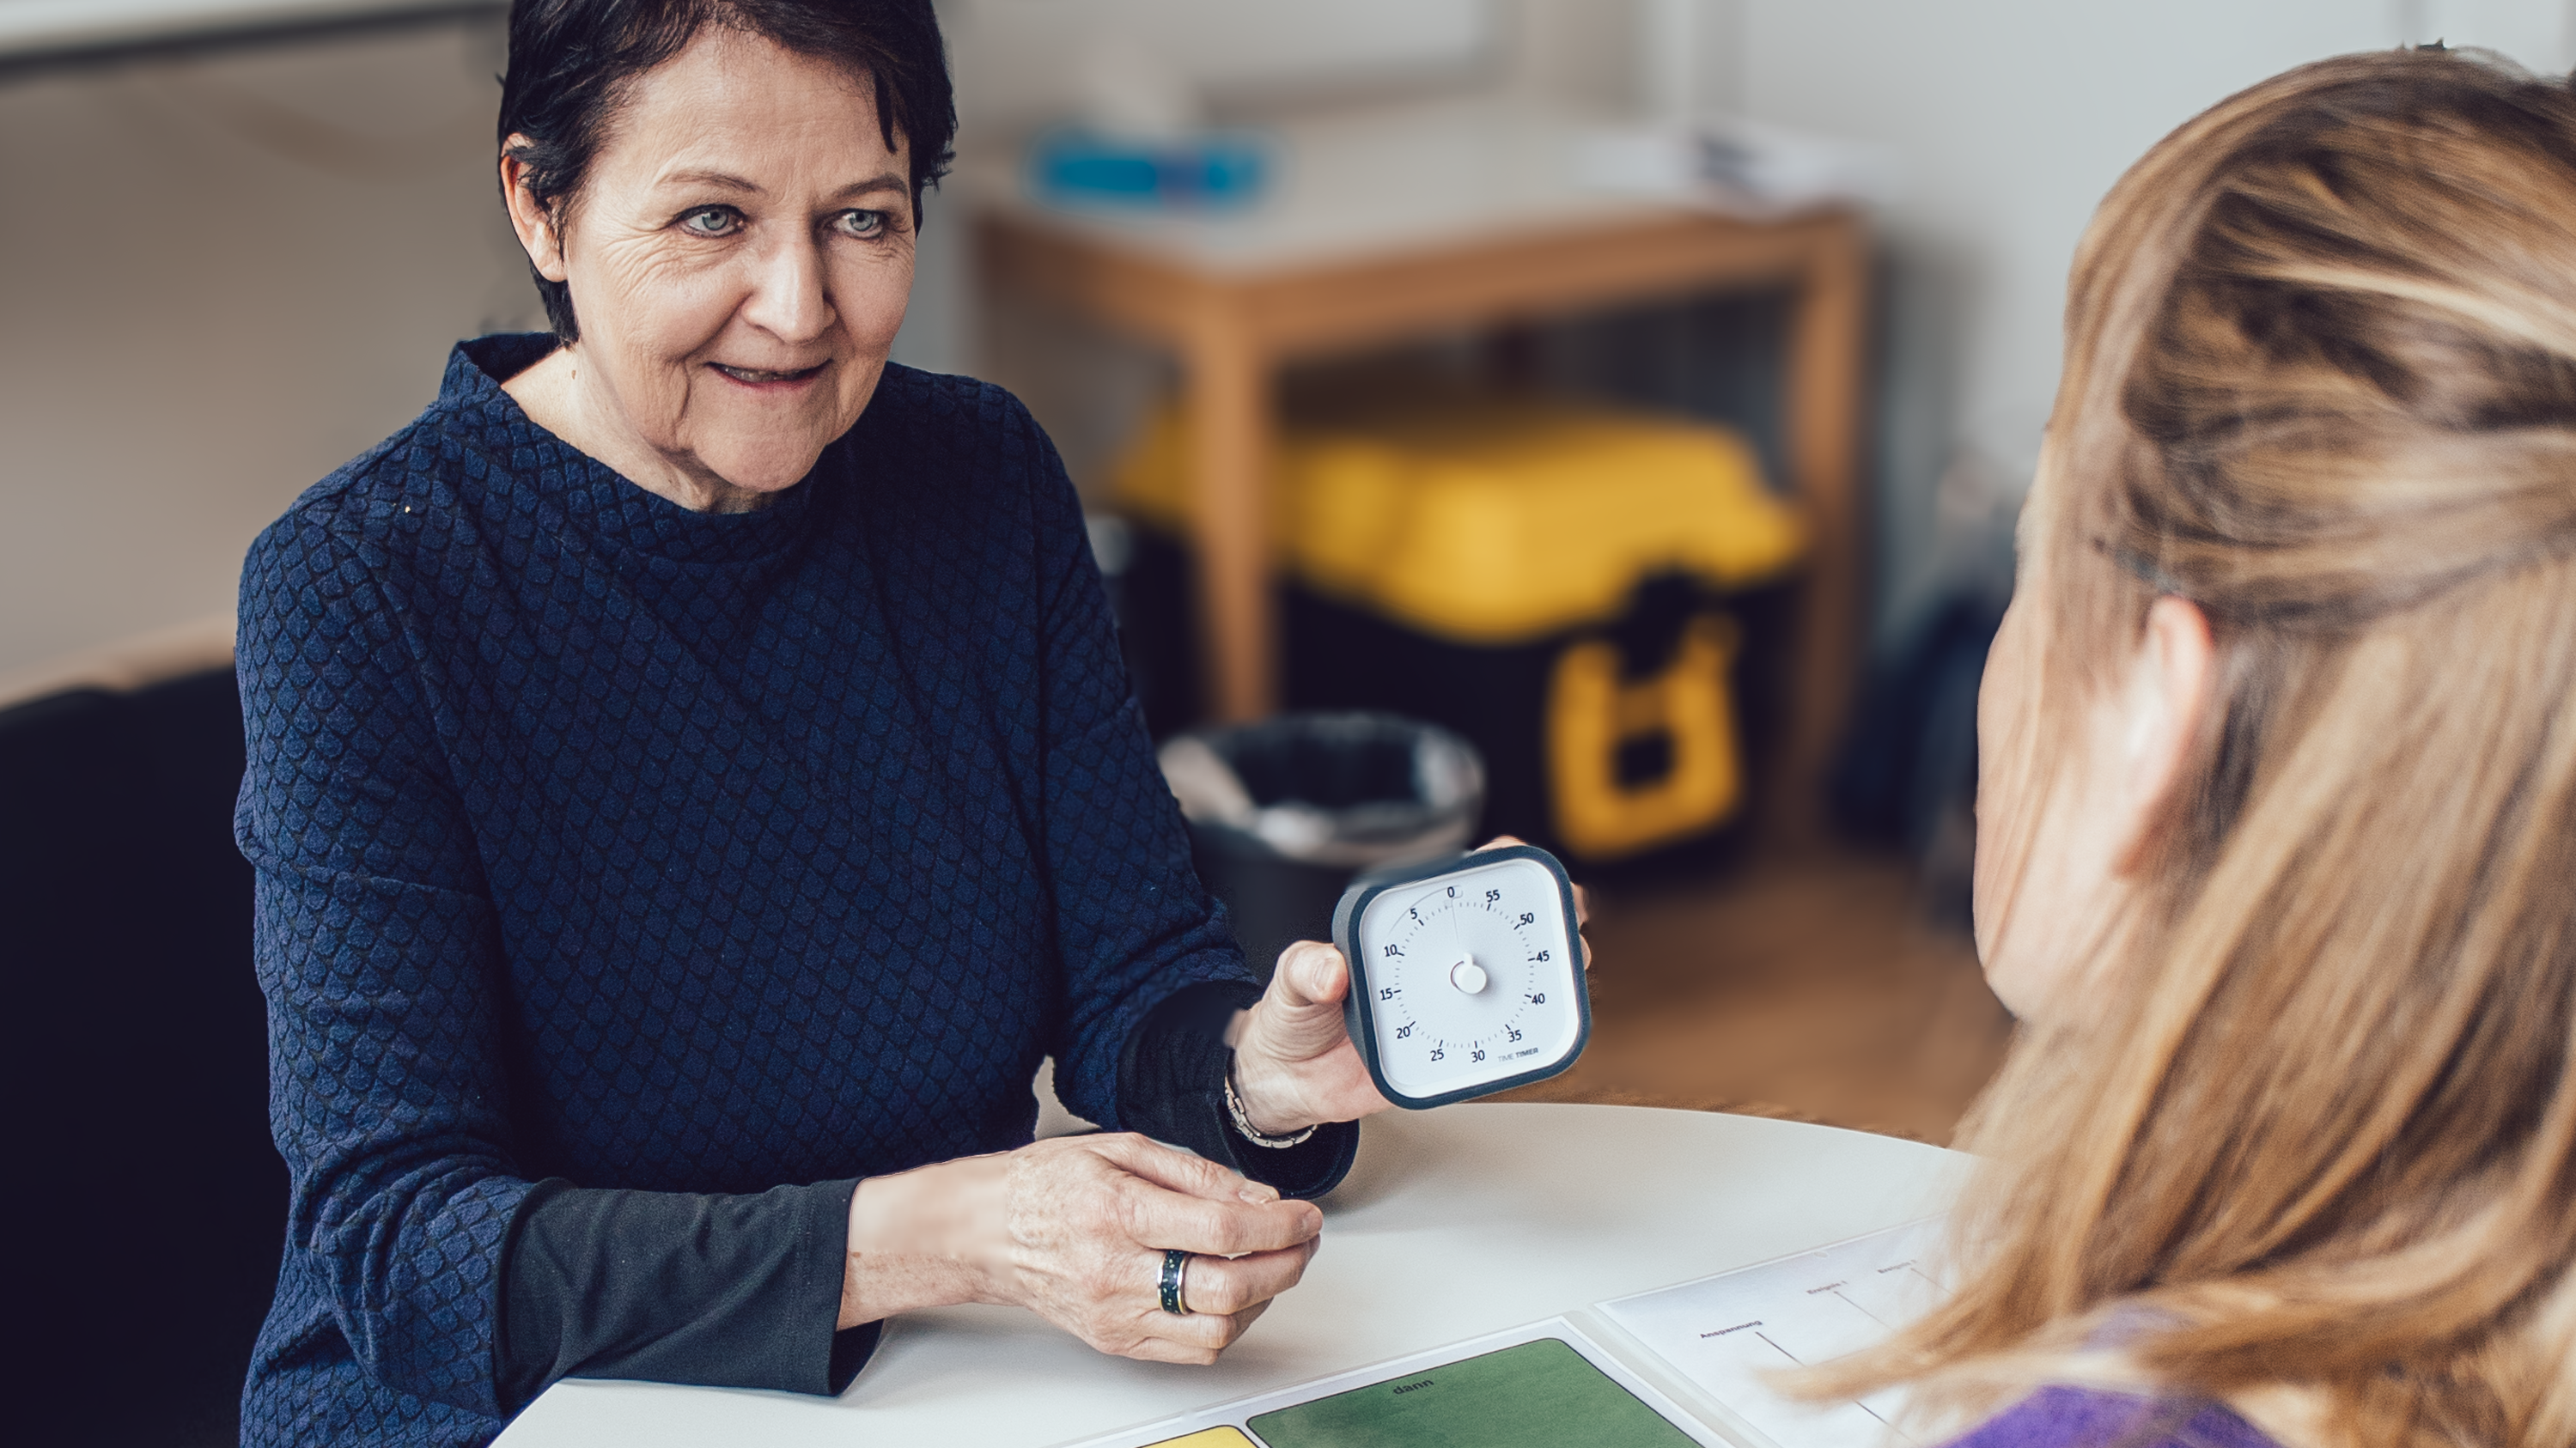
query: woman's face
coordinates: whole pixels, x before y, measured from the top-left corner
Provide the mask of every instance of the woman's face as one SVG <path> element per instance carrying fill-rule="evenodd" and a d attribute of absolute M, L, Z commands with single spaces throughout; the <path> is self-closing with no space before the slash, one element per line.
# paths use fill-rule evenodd
<path fill-rule="evenodd" d="M 2045 966 L 2062 956 L 2049 945 L 2067 932 L 2056 906 L 2086 882 L 2029 878 L 2032 874 L 2063 875 L 2042 865 L 2050 855 L 2045 841 L 2036 842 L 2024 858 L 2011 858 L 2006 842 L 2022 834 L 2033 779 L 2008 752 L 2019 744 L 2014 726 L 2034 710 L 2042 644 L 2036 607 L 2035 551 L 2025 546 L 2012 602 L 1989 649 L 1978 696 L 1978 771 L 1976 847 L 1973 874 L 1973 911 L 1977 950 L 1991 989 L 2017 1017 L 2030 1018 L 2053 983 Z M 2025 537 L 2035 501 L 2025 505 Z"/>
<path fill-rule="evenodd" d="M 1977 948 L 1989 985 L 2010 1011 L 2026 1021 L 2040 1015 L 2061 992 L 2090 924 L 2112 905 L 2118 870 L 2109 828 L 2117 792 L 2114 754 L 2101 737 L 2117 723 L 2104 717 L 2108 699 L 2078 709 L 2044 708 L 2039 696 L 2049 644 L 2047 535 L 2055 489 L 2052 460 L 2045 452 L 2020 518 L 2015 593 L 1988 654 L 1978 700 L 1979 769 L 1973 895 Z"/>
<path fill-rule="evenodd" d="M 570 358 L 577 425 L 600 442 L 582 445 L 662 492 L 644 473 L 657 458 L 683 490 L 741 507 L 802 480 L 823 448 L 851 427 L 871 397 L 904 314 L 913 268 L 914 227 L 905 144 L 887 147 L 868 86 L 834 66 L 721 27 L 709 27 L 679 55 L 634 83 L 564 221 L 560 238 L 540 223 L 528 248 L 543 273 L 568 284 L 581 334 Z"/>
<path fill-rule="evenodd" d="M 2045 450 L 2022 520 L 2022 545 L 2014 598 L 1989 652 L 1979 696 L 1978 824 L 1973 889 L 1977 945 L 1989 984 L 2013 1014 L 2028 1020 L 2056 1009 L 2081 982 L 2072 979 L 2108 927 L 2124 917 L 2139 885 L 2147 848 L 2177 781 L 2214 680 L 2214 645 L 2207 620 L 2195 605 L 2174 596 L 2155 600 L 2137 637 L 2115 642 L 2116 656 L 2060 686 L 2075 692 L 2061 706 L 2038 697 L 2051 648 L 2046 538 L 2056 491 L 2061 486 Z"/>

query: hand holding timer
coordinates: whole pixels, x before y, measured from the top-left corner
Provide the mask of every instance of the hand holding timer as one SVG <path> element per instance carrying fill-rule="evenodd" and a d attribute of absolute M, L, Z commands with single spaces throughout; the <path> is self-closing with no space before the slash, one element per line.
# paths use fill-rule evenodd
<path fill-rule="evenodd" d="M 1381 1093 L 1395 1105 L 1422 1110 L 1554 1076 L 1573 1064 L 1588 1038 L 1589 1012 L 1578 920 L 1571 883 L 1559 862 L 1545 850 L 1513 844 L 1363 877 L 1348 889 L 1334 913 L 1333 938 L 1351 968 L 1351 989 L 1345 1004 L 1349 1032 Z"/>

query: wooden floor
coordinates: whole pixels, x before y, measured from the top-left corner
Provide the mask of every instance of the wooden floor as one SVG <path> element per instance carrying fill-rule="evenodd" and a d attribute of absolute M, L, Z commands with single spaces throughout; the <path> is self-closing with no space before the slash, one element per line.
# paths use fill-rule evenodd
<path fill-rule="evenodd" d="M 1948 1142 L 1961 1113 L 1998 1067 L 2011 1031 L 2011 1020 L 1987 989 L 1965 932 L 1928 925 L 1906 866 L 1879 858 L 1834 853 L 1750 862 L 1707 878 L 1592 890 L 1594 1035 L 1583 1057 L 1569 1073 L 1505 1099 L 1618 1101 L 1747 1111 Z"/>

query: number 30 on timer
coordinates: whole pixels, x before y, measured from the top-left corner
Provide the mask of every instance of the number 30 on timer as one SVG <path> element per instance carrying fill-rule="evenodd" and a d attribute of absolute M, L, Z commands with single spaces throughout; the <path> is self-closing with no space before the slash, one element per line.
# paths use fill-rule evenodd
<path fill-rule="evenodd" d="M 1363 877 L 1347 890 L 1334 915 L 1334 940 L 1353 970 L 1352 989 L 1345 1003 L 1350 1032 L 1381 1093 L 1397 1105 L 1421 1110 L 1552 1077 L 1573 1065 L 1588 1038 L 1590 1021 L 1572 886 L 1561 864 L 1545 850 L 1516 844 Z"/>

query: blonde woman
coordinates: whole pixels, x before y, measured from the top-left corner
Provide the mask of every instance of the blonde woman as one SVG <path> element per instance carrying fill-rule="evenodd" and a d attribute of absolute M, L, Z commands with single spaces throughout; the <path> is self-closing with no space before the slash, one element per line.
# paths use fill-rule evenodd
<path fill-rule="evenodd" d="M 1974 1445 L 2482 1445 L 2553 1448 L 2576 1444 L 2576 91 L 2474 56 L 2428 51 L 2340 58 L 2296 70 L 2228 100 L 2167 138 L 2114 188 L 2080 249 L 2071 281 L 2067 367 L 2023 529 L 2020 588 L 1985 678 L 1977 928 L 1990 979 L 2027 1026 L 1967 1138 L 1991 1165 L 1959 1224 L 1964 1287 L 1945 1308 L 1884 1348 L 1807 1383 L 1837 1394 L 1910 1382 L 1927 1408 L 1995 1414 L 1962 1441 Z"/>

